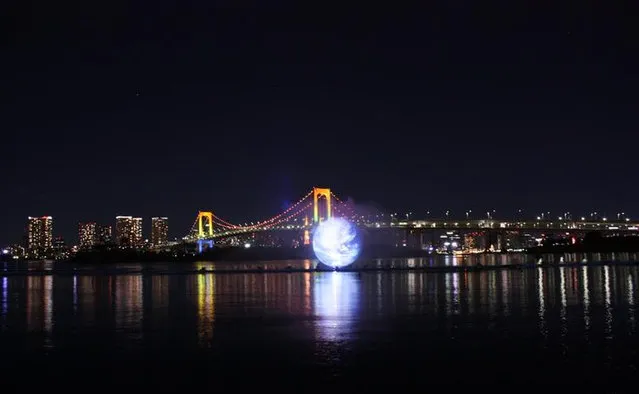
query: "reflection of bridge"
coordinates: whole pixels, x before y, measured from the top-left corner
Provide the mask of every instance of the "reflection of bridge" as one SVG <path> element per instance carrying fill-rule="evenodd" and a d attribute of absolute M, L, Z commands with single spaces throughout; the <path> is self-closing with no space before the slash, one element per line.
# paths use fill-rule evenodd
<path fill-rule="evenodd" d="M 628 219 L 613 221 L 575 220 L 562 219 L 554 220 L 544 220 L 540 218 L 531 220 L 463 219 L 398 220 L 396 217 L 380 215 L 372 219 L 366 217 L 355 211 L 354 206 L 341 200 L 327 188 L 314 188 L 285 210 L 270 218 L 260 221 L 241 225 L 232 223 L 209 211 L 200 211 L 187 236 L 182 239 L 188 242 L 209 242 L 213 239 L 265 231 L 290 230 L 304 232 L 304 242 L 309 243 L 309 232 L 314 224 L 334 216 L 347 218 L 362 227 L 370 229 L 397 229 L 416 230 L 475 231 L 479 230 L 496 231 L 543 231 L 547 232 L 560 231 L 575 232 L 598 231 L 608 231 L 629 232 L 638 230 L 639 222 L 632 222 Z"/>

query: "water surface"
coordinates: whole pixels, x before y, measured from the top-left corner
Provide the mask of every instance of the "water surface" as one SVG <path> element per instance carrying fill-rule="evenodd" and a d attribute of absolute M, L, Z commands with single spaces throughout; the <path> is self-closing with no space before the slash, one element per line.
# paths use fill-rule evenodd
<path fill-rule="evenodd" d="M 639 272 L 636 266 L 610 266 L 438 273 L 413 271 L 391 272 L 335 272 L 155 274 L 151 272 L 120 274 L 87 273 L 80 275 L 13 275 L 0 277 L 0 346 L 3 381 L 22 385 L 26 370 L 38 377 L 27 383 L 80 392 L 87 387 L 70 384 L 79 380 L 99 382 L 99 387 L 132 387 L 153 390 L 190 387 L 235 390 L 283 387 L 312 392 L 327 387 L 373 389 L 381 385 L 430 387 L 434 384 L 535 383 L 620 383 L 637 380 L 638 352 L 636 289 Z"/>

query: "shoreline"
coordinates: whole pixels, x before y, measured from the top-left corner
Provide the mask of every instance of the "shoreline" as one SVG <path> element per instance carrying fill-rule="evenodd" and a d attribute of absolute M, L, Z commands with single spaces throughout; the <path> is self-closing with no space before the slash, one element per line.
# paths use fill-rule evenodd
<path fill-rule="evenodd" d="M 307 269 L 290 267 L 282 269 L 266 269 L 262 268 L 248 269 L 203 269 L 176 271 L 145 269 L 132 270 L 128 269 L 69 269 L 0 271 L 0 277 L 15 276 L 82 276 L 105 275 L 188 275 L 201 274 L 244 274 L 248 273 L 271 274 L 306 273 L 340 272 L 349 273 L 382 272 L 414 272 L 437 273 L 472 272 L 508 270 L 528 270 L 541 268 L 545 269 L 558 268 L 597 267 L 610 266 L 639 266 L 639 261 L 620 262 L 616 261 L 602 261 L 585 263 L 580 262 L 568 263 L 545 263 L 539 264 L 535 263 L 494 265 L 472 265 L 431 267 L 348 267 L 339 269 L 323 268 L 313 268 Z"/>

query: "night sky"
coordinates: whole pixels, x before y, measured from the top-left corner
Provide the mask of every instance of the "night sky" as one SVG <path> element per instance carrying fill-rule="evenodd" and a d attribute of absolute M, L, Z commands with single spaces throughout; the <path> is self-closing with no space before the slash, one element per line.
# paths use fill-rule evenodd
<path fill-rule="evenodd" d="M 573 2 L 581 7 L 540 6 L 538 1 L 502 1 L 498 8 L 476 1 L 423 2 L 434 5 L 410 10 L 388 3 L 381 9 L 352 7 L 296 8 L 278 0 L 258 7 L 250 1 L 203 1 L 87 2 L 73 8 L 62 2 L 7 1 L 0 6 L 0 106 L 1 137 L 0 245 L 21 240 L 27 216 L 54 215 L 55 233 L 77 243 L 77 221 L 95 221 L 113 224 L 115 215 L 143 216 L 148 237 L 151 216 L 169 216 L 171 237 L 185 235 L 199 209 L 210 210 L 231 221 L 249 221 L 272 216 L 316 186 L 331 187 L 336 194 L 363 204 L 377 204 L 392 212 L 453 212 L 497 210 L 497 216 L 509 216 L 519 208 L 535 216 L 541 211 L 587 213 L 596 210 L 612 216 L 621 211 L 639 216 L 636 135 L 638 129 L 639 47 L 634 2 Z"/>

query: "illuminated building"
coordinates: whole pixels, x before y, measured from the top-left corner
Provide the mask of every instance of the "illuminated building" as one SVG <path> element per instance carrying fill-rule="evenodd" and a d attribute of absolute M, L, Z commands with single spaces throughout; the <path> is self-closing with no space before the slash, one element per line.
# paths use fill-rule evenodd
<path fill-rule="evenodd" d="M 151 242 L 153 246 L 157 246 L 166 244 L 168 240 L 168 217 L 154 217 L 150 220 L 152 221 L 151 238 Z"/>
<path fill-rule="evenodd" d="M 79 239 L 79 247 L 82 249 L 90 249 L 94 247 L 97 239 L 96 235 L 96 223 L 92 222 L 88 222 L 84 223 L 79 223 L 78 233 Z"/>
<path fill-rule="evenodd" d="M 463 249 L 468 252 L 474 252 L 478 250 L 478 237 L 477 233 L 468 233 L 470 234 L 465 234 L 464 237 Z"/>
<path fill-rule="evenodd" d="M 462 240 L 459 234 L 455 231 L 447 231 L 444 235 L 440 235 L 441 244 L 439 248 L 440 252 L 452 252 L 458 250 L 463 244 Z"/>
<path fill-rule="evenodd" d="M 53 218 L 50 216 L 45 216 L 41 217 L 28 217 L 27 246 L 30 255 L 36 258 L 46 257 L 52 248 L 52 242 Z"/>
<path fill-rule="evenodd" d="M 136 217 L 132 219 L 132 230 L 131 237 L 133 247 L 138 247 L 142 246 L 144 241 L 143 239 L 142 218 Z"/>
<path fill-rule="evenodd" d="M 108 245 L 113 242 L 112 227 L 107 225 L 96 225 L 96 245 Z"/>
<path fill-rule="evenodd" d="M 53 253 L 53 257 L 57 260 L 63 260 L 69 258 L 69 249 L 66 244 L 65 240 L 59 236 L 53 239 L 52 243 Z"/>
<path fill-rule="evenodd" d="M 116 233 L 116 240 L 117 244 L 124 247 L 131 246 L 131 241 L 130 236 L 132 232 L 132 216 L 116 216 L 116 223 L 115 227 Z"/>
<path fill-rule="evenodd" d="M 142 218 L 135 218 L 131 216 L 116 216 L 116 242 L 122 247 L 137 247 L 141 246 L 143 241 L 142 236 Z"/>

